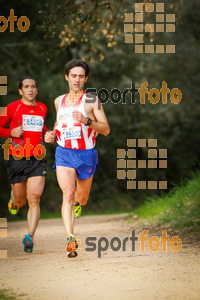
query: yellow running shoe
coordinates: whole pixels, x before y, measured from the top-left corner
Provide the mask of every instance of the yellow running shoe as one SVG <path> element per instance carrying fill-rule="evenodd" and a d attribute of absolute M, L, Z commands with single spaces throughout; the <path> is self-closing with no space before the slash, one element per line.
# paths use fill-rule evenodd
<path fill-rule="evenodd" d="M 81 203 L 75 203 L 77 204 L 73 204 L 74 214 L 74 215 L 76 219 L 80 218 L 82 212 L 82 208 L 80 204 Z"/>
<path fill-rule="evenodd" d="M 8 209 L 10 213 L 10 214 L 15 215 L 18 213 L 19 209 L 15 204 L 14 206 L 12 200 L 13 192 L 11 189 L 11 193 L 10 198 L 8 204 Z"/>

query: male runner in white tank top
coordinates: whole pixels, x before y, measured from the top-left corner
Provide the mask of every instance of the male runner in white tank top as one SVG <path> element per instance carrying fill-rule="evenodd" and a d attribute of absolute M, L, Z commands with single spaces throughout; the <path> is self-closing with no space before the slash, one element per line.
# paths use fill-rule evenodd
<path fill-rule="evenodd" d="M 69 93 L 65 95 L 60 96 L 55 99 L 55 106 L 57 113 L 57 119 L 55 123 L 53 132 L 47 132 L 44 140 L 48 143 L 53 143 L 56 136 L 58 145 L 56 149 L 55 158 L 55 163 L 53 168 L 56 172 L 59 185 L 63 193 L 63 201 L 61 211 L 65 229 L 67 236 L 66 249 L 69 257 L 73 257 L 77 256 L 76 248 L 79 246 L 74 237 L 74 214 L 76 218 L 80 216 L 82 204 L 86 206 L 93 178 L 98 161 L 97 152 L 94 148 L 97 134 L 102 134 L 106 136 L 110 133 L 110 128 L 101 103 L 99 99 L 95 96 L 87 102 L 87 96 L 83 90 L 84 85 L 88 79 L 89 69 L 88 65 L 84 62 L 80 60 L 72 60 L 65 65 L 65 78 L 69 86 Z M 73 211 L 73 203 L 74 205 L 74 213 Z"/>

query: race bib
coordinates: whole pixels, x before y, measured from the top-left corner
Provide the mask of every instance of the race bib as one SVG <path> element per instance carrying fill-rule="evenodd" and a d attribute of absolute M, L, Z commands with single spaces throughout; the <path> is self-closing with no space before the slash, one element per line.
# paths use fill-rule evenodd
<path fill-rule="evenodd" d="M 24 115 L 22 116 L 23 118 L 23 123 L 22 121 L 23 130 L 26 131 L 42 132 L 43 128 L 43 125 L 44 121 L 42 116 L 28 115 Z"/>
<path fill-rule="evenodd" d="M 61 129 L 63 130 L 64 137 L 66 140 L 73 139 L 80 139 L 81 137 L 81 127 L 79 126 L 75 126 L 77 127 L 69 127 Z"/>

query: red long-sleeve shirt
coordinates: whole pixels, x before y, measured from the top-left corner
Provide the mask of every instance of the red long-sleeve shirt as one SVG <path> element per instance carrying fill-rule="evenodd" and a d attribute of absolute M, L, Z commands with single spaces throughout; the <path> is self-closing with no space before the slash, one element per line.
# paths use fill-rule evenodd
<path fill-rule="evenodd" d="M 0 137 L 11 137 L 11 130 L 17 127 L 22 126 L 24 131 L 22 136 L 19 138 L 12 138 L 12 144 L 10 149 L 9 154 L 12 154 L 12 148 L 17 144 L 22 146 L 24 150 L 23 155 L 24 157 L 29 156 L 34 156 L 34 148 L 39 145 L 43 144 L 43 139 L 44 133 L 48 130 L 44 122 L 46 117 L 47 109 L 46 105 L 42 103 L 37 101 L 35 106 L 29 105 L 24 104 L 21 100 L 17 100 L 8 105 L 0 117 Z M 26 155 L 26 146 L 27 142 L 33 146 L 29 151 Z M 10 124 L 9 128 L 5 128 L 9 122 Z"/>

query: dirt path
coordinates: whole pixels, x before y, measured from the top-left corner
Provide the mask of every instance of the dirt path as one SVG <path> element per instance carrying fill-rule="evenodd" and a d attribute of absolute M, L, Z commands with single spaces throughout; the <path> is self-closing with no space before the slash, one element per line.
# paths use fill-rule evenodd
<path fill-rule="evenodd" d="M 132 243 L 130 239 L 126 244 L 126 251 L 119 250 L 115 252 L 111 249 L 101 253 L 101 258 L 98 258 L 98 251 L 86 251 L 87 246 L 85 242 L 87 236 L 97 236 L 96 245 L 98 246 L 99 239 L 104 236 L 110 242 L 113 236 L 118 236 L 122 242 L 125 237 L 131 237 L 131 231 L 136 229 L 135 225 L 126 222 L 124 215 L 96 216 L 83 217 L 76 221 L 76 233 L 83 241 L 82 249 L 77 258 L 69 259 L 65 251 L 65 233 L 61 219 L 41 220 L 36 234 L 34 251 L 31 255 L 24 253 L 21 241 L 24 233 L 26 233 L 26 222 L 16 222 L 8 223 L 8 237 L 0 239 L 0 249 L 8 249 L 8 259 L 0 259 L 0 288 L 6 289 L 17 294 L 18 299 L 56 300 L 69 299 L 89 300 L 94 299 L 160 299 L 200 299 L 200 243 L 183 243 L 181 250 L 176 253 L 171 251 L 169 241 L 167 252 L 162 252 L 160 248 L 157 252 L 148 251 L 148 242 L 145 243 L 145 252 L 140 252 L 140 242 L 136 240 L 136 249 L 132 252 Z M 136 236 L 140 235 L 143 230 L 136 230 Z M 156 236 L 161 237 L 161 232 Z M 113 246 L 117 247 L 117 241 Z M 153 235 L 148 234 L 149 238 Z"/>

